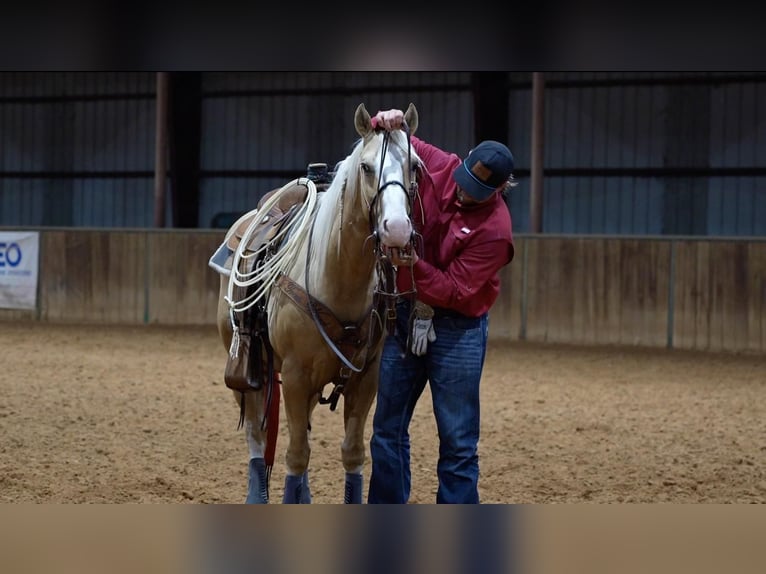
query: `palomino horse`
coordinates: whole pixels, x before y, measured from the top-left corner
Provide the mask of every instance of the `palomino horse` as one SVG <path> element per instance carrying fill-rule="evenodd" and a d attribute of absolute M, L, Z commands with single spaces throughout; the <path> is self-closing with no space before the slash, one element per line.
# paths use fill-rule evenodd
<path fill-rule="evenodd" d="M 268 357 L 264 382 L 242 392 L 234 390 L 249 449 L 249 477 L 247 503 L 268 503 L 269 479 L 275 445 L 280 391 L 283 398 L 289 434 L 285 458 L 286 468 L 283 503 L 310 503 L 309 470 L 311 417 L 318 402 L 334 408 L 340 395 L 343 399 L 344 438 L 340 450 L 345 474 L 344 503 L 361 503 L 365 456 L 364 429 L 376 392 L 382 333 L 391 323 L 394 271 L 386 256 L 388 248 L 410 248 L 414 230 L 409 216 L 416 191 L 415 176 L 420 162 L 408 138 L 417 128 L 418 114 L 411 103 L 405 115 L 405 129 L 388 132 L 373 129 L 371 117 L 361 103 L 354 114 L 355 129 L 361 137 L 349 155 L 336 166 L 336 174 L 328 188 L 317 194 L 310 180 L 295 180 L 308 188 L 298 206 L 280 198 L 287 186 L 264 197 L 259 208 L 250 213 L 257 219 L 280 201 L 285 211 L 298 211 L 286 228 L 267 243 L 266 256 L 251 274 L 238 271 L 247 253 L 239 246 L 225 263 L 233 272 L 222 276 L 217 323 L 225 348 L 236 355 L 239 331 L 233 316 L 235 286 L 250 284 L 249 296 L 238 301 L 261 301 L 266 335 L 259 343 L 258 357 Z M 242 242 L 254 233 L 255 223 L 248 226 L 242 219 L 227 232 L 227 240 L 235 234 L 235 228 L 249 227 Z M 322 396 L 326 385 L 335 385 L 329 397 Z"/>

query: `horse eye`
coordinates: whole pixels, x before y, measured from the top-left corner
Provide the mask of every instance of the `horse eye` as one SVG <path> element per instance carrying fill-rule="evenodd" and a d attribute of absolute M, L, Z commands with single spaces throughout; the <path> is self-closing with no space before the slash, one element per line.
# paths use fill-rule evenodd
<path fill-rule="evenodd" d="M 371 173 L 372 171 L 372 169 L 369 164 L 365 163 L 361 163 L 360 166 L 363 172 L 367 174 Z"/>

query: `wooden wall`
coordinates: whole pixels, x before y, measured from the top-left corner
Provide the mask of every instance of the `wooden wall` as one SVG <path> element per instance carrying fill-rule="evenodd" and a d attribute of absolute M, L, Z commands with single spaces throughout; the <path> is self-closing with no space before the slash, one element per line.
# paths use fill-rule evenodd
<path fill-rule="evenodd" d="M 169 324 L 215 324 L 219 276 L 207 265 L 209 257 L 223 240 L 225 231 L 142 231 L 71 230 L 41 231 L 38 296 L 38 308 L 36 312 L 0 309 L 0 319 L 21 319 L 28 318 L 57 322 L 134 324 L 150 323 Z"/>
<path fill-rule="evenodd" d="M 675 244 L 676 254 L 675 261 L 676 273 L 675 306 L 673 328 L 675 346 L 700 349 L 766 351 L 766 242 L 750 242 L 732 241 L 710 242 L 679 241 Z"/>
<path fill-rule="evenodd" d="M 518 331 L 514 328 L 512 335 L 530 340 L 586 344 L 618 344 L 660 346 L 665 344 L 668 300 L 669 265 L 669 242 L 631 239 L 585 238 L 550 238 L 529 236 L 517 240 L 517 255 L 511 264 L 521 267 L 522 280 L 526 285 L 520 285 Z"/>
<path fill-rule="evenodd" d="M 523 235 L 516 237 L 516 254 L 512 263 L 501 271 L 502 291 L 490 315 L 490 337 L 581 344 L 616 344 L 708 350 L 766 352 L 766 240 L 719 240 L 715 239 Z M 42 230 L 41 235 L 38 310 L 32 311 L 0 310 L 0 320 L 140 324 L 215 325 L 219 276 L 206 263 L 223 238 L 224 231 L 176 230 Z"/>
<path fill-rule="evenodd" d="M 512 263 L 501 273 L 502 291 L 490 315 L 490 336 L 497 337 L 578 344 L 612 344 L 709 350 L 766 352 L 766 239 L 720 241 L 715 239 L 552 236 L 521 235 L 515 238 L 516 254 Z"/>

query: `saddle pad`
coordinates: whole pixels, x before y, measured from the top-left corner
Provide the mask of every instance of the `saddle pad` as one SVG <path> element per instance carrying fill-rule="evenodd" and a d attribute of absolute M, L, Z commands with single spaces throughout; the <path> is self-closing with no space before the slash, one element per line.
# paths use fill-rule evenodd
<path fill-rule="evenodd" d="M 222 275 L 229 277 L 231 274 L 231 261 L 230 257 L 234 252 L 228 247 L 226 239 L 213 254 L 209 260 L 208 265 L 217 272 Z M 229 267 L 227 267 L 227 259 L 228 263 Z"/>

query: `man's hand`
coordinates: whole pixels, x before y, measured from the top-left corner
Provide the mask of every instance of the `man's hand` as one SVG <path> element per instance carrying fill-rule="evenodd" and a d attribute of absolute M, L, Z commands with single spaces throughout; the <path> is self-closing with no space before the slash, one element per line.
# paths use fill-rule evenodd
<path fill-rule="evenodd" d="M 389 251 L 389 258 L 392 264 L 398 267 L 405 266 L 413 266 L 419 259 L 414 249 L 405 252 L 398 248 L 391 248 Z"/>
<path fill-rule="evenodd" d="M 399 129 L 402 129 L 404 122 L 404 111 L 396 109 L 390 109 L 392 110 L 380 111 L 373 117 L 373 128 L 382 128 L 388 131 Z"/>

